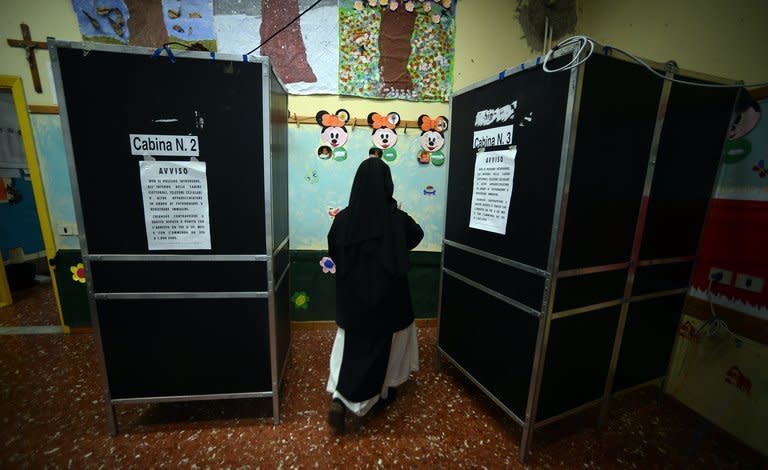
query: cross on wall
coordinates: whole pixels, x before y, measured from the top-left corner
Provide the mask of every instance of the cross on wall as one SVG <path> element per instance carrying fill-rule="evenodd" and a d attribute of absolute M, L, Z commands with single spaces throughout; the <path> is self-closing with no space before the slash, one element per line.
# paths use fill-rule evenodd
<path fill-rule="evenodd" d="M 37 93 L 42 93 L 42 87 L 35 55 L 35 49 L 47 49 L 47 42 L 33 41 L 31 38 L 30 30 L 27 24 L 22 23 L 20 24 L 22 35 L 22 39 L 7 39 L 8 45 L 11 47 L 22 48 L 26 51 L 26 57 L 29 64 L 34 85 L 34 88 Z"/>

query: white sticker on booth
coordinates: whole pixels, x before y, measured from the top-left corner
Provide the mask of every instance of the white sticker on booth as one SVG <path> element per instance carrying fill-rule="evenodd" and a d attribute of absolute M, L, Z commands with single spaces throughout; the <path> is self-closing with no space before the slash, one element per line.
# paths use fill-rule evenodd
<path fill-rule="evenodd" d="M 198 136 L 188 135 L 158 135 L 136 134 L 129 134 L 131 150 L 131 154 L 142 156 L 146 155 L 153 156 L 199 156 L 199 147 Z"/>
<path fill-rule="evenodd" d="M 204 249 L 211 249 L 210 234 L 209 206 L 207 188 L 206 162 L 176 162 L 140 161 L 139 163 L 144 209 L 145 223 L 149 250 Z"/>
<path fill-rule="evenodd" d="M 473 189 L 469 227 L 505 235 L 510 202 L 512 192 L 515 166 L 516 147 L 506 150 L 481 152 L 476 155 Z"/>
<path fill-rule="evenodd" d="M 512 140 L 514 127 L 513 125 L 501 126 L 473 132 L 473 149 L 486 148 L 498 146 L 507 146 L 512 145 Z"/>

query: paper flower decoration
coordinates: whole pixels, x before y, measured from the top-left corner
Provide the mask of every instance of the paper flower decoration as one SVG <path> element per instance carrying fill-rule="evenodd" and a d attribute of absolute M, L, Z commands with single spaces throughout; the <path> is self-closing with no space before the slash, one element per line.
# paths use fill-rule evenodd
<path fill-rule="evenodd" d="M 336 270 L 336 266 L 333 260 L 329 257 L 324 257 L 320 260 L 320 264 L 324 273 L 328 273 L 335 274 Z"/>
<path fill-rule="evenodd" d="M 423 6 L 423 11 L 427 13 L 431 11 L 432 7 L 431 3 L 424 3 Z"/>
<path fill-rule="evenodd" d="M 757 172 L 760 178 L 765 178 L 768 173 L 768 169 L 765 164 L 765 160 L 760 160 L 757 164 L 753 165 L 753 166 L 752 170 Z"/>
<path fill-rule="evenodd" d="M 359 11 L 362 11 L 363 7 L 363 5 L 362 0 L 356 0 L 354 4 L 354 8 Z"/>
<path fill-rule="evenodd" d="M 308 309 L 310 297 L 303 290 L 298 292 L 294 293 L 291 299 L 296 309 L 301 309 L 305 310 Z"/>
<path fill-rule="evenodd" d="M 85 283 L 86 281 L 85 272 L 83 263 L 79 263 L 75 266 L 71 266 L 70 269 L 72 276 L 73 281 L 81 283 Z"/>

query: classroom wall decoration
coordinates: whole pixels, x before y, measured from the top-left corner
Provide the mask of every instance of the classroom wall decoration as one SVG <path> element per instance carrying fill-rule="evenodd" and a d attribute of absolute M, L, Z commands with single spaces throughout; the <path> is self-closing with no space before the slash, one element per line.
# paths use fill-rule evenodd
<path fill-rule="evenodd" d="M 394 148 L 397 142 L 398 137 L 396 128 L 400 122 L 400 117 L 398 113 L 394 112 L 390 112 L 386 116 L 373 112 L 368 115 L 367 119 L 368 123 L 373 129 L 371 137 L 375 147 L 382 150 L 382 154 L 381 158 L 388 162 L 394 161 L 397 157 L 397 152 Z"/>
<path fill-rule="evenodd" d="M 417 122 L 422 132 L 420 139 L 422 150 L 419 151 L 417 161 L 421 164 L 427 164 L 431 163 L 436 166 L 441 166 L 445 160 L 445 154 L 441 151 L 445 142 L 444 132 L 448 129 L 448 119 L 443 116 L 438 116 L 433 119 L 426 115 L 420 115 Z"/>
<path fill-rule="evenodd" d="M 313 262 L 315 269 L 320 270 L 316 263 L 327 254 L 327 233 L 338 211 L 346 207 L 353 179 L 358 166 L 367 157 L 371 142 L 371 128 L 359 126 L 355 128 L 348 127 L 347 140 L 344 147 L 347 151 L 347 159 L 339 162 L 332 159 L 320 160 L 317 155 L 318 126 L 313 125 L 290 125 L 288 130 L 289 146 L 289 209 L 291 250 L 312 250 L 320 252 Z M 446 169 L 429 165 L 420 165 L 415 158 L 398 158 L 388 163 L 392 171 L 395 187 L 394 197 L 403 210 L 409 213 L 422 227 L 426 236 L 415 251 L 440 252 L 444 225 L 445 192 L 439 189 L 445 187 Z M 404 155 L 416 155 L 420 148 L 420 132 L 409 127 L 407 131 L 399 130 L 397 144 Z M 313 184 L 308 184 L 304 177 L 316 170 L 322 176 Z M 311 296 L 317 292 L 308 292 Z"/>
<path fill-rule="evenodd" d="M 764 438 L 768 421 L 768 407 L 764 405 L 762 399 L 768 392 L 768 383 L 765 379 L 765 347 L 746 339 L 737 340 L 723 332 L 711 336 L 694 334 L 698 330 L 706 329 L 705 321 L 685 315 L 685 326 L 694 332 L 693 336 L 683 331 L 673 350 L 667 391 L 678 400 L 721 428 L 762 453 L 768 452 L 768 441 Z"/>
<path fill-rule="evenodd" d="M 252 55 L 270 56 L 277 73 L 291 94 L 338 94 L 339 37 L 338 32 L 338 0 L 323 0 Z M 310 0 L 221 0 L 214 3 L 215 25 L 219 53 L 243 54 L 255 48 L 294 18 L 309 8 L 315 2 Z"/>
<path fill-rule="evenodd" d="M 80 30 L 84 40 L 90 41 L 140 46 L 159 47 L 164 43 L 175 42 L 186 45 L 199 44 L 209 50 L 216 50 L 216 40 L 214 28 L 213 0 L 125 0 L 72 0 L 73 9 L 77 17 Z"/>
<path fill-rule="evenodd" d="M 317 151 L 318 158 L 325 160 L 333 158 L 336 161 L 342 161 L 347 159 L 347 152 L 344 148 L 344 144 L 347 142 L 348 132 L 345 126 L 349 119 L 349 114 L 347 110 L 343 109 L 338 109 L 334 115 L 324 110 L 319 111 L 316 115 L 316 121 L 321 127 L 321 145 Z"/>
<path fill-rule="evenodd" d="M 456 0 L 433 1 L 359 0 L 339 0 L 339 94 L 377 98 L 402 99 L 414 101 L 447 101 L 451 93 L 453 76 Z"/>
<path fill-rule="evenodd" d="M 715 283 L 712 287 L 713 302 L 741 312 L 768 319 L 768 288 L 764 284 L 768 277 L 768 253 L 765 249 L 765 240 L 768 233 L 768 178 L 761 177 L 760 171 L 755 170 L 768 159 L 768 120 L 761 116 L 761 110 L 768 109 L 768 98 L 758 102 L 741 100 L 740 114 L 730 132 L 717 185 L 703 233 L 698 263 L 694 272 L 691 295 L 702 300 L 708 300 L 709 270 L 714 267 L 732 272 L 731 283 Z"/>
<path fill-rule="evenodd" d="M 452 91 L 453 77 L 456 0 L 375 0 L 323 0 L 315 6 L 311 0 L 134 0 L 71 0 L 84 41 L 155 47 L 171 42 L 171 47 L 201 46 L 210 51 L 240 55 L 247 53 L 269 56 L 277 73 L 291 94 L 334 94 L 419 101 L 447 101 Z M 285 29 L 258 49 L 253 50 L 287 25 Z M 299 20 L 289 23 L 305 11 Z"/>

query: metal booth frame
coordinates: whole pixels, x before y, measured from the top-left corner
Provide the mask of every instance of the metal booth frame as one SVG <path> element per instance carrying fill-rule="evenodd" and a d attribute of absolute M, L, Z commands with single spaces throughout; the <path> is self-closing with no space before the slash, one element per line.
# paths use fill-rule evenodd
<path fill-rule="evenodd" d="M 266 117 L 262 122 L 265 209 L 266 253 L 226 255 L 222 254 L 149 254 L 133 255 L 127 254 L 93 253 L 89 251 L 70 129 L 68 110 L 58 55 L 58 48 L 82 50 L 84 55 L 94 51 L 121 53 L 151 56 L 156 49 L 145 47 L 122 46 L 57 40 L 49 37 L 48 44 L 53 71 L 55 91 L 58 97 L 69 175 L 73 192 L 74 208 L 79 231 L 79 239 L 86 276 L 88 301 L 95 338 L 100 374 L 107 414 L 108 429 L 111 435 L 117 435 L 119 429 L 114 405 L 127 404 L 177 402 L 253 398 L 272 398 L 273 423 L 280 424 L 280 395 L 286 366 L 290 358 L 291 343 L 290 333 L 283 365 L 278 363 L 275 293 L 283 282 L 288 282 L 289 262 L 281 274 L 274 271 L 274 257 L 289 247 L 289 235 L 275 247 L 273 220 L 271 135 L 269 126 L 270 98 L 270 73 L 287 94 L 285 85 L 273 71 L 268 57 L 227 54 L 215 54 L 215 60 L 256 63 L 262 63 L 262 111 Z M 270 348 L 271 390 L 256 392 L 144 397 L 136 398 L 113 399 L 111 395 L 96 303 L 96 299 L 219 299 L 224 298 L 267 298 Z M 227 262 L 266 261 L 267 290 L 244 292 L 149 292 L 95 293 L 93 285 L 92 261 L 192 261 Z M 198 51 L 174 50 L 174 55 L 179 58 L 212 61 L 211 53 Z"/>
<path fill-rule="evenodd" d="M 666 375 L 616 392 L 612 391 L 622 338 L 630 303 L 685 293 L 689 288 L 673 289 L 632 296 L 635 271 L 639 266 L 693 262 L 698 258 L 700 239 L 694 256 L 652 259 L 639 259 L 647 210 L 647 204 L 640 204 L 630 258 L 627 262 L 561 271 L 559 266 L 567 209 L 585 65 L 581 64 L 569 70 L 570 76 L 554 212 L 546 270 L 475 248 L 444 238 L 441 258 L 438 311 L 438 341 L 436 347 L 435 368 L 440 369 L 441 358 L 446 359 L 518 424 L 522 427 L 519 460 L 526 463 L 531 448 L 534 430 L 585 410 L 599 406 L 598 428 L 604 424 L 609 408 L 611 398 L 652 384 L 658 384 L 663 392 L 666 385 Z M 443 278 L 447 275 L 538 318 L 538 326 L 532 370 L 524 416 L 518 416 L 506 406 L 440 346 L 439 335 L 443 305 Z M 553 320 L 621 304 L 621 309 L 603 395 L 599 398 L 538 422 L 536 417 L 551 324 Z M 446 246 L 486 258 L 544 278 L 544 293 L 539 311 L 444 267 Z M 623 297 L 567 310 L 554 311 L 554 297 L 559 279 L 622 269 L 628 270 Z M 672 84 L 671 80 L 664 80 L 658 106 L 642 197 L 647 199 L 652 188 L 654 168 Z M 721 84 L 736 85 L 740 82 L 678 68 L 674 62 L 663 63 L 642 59 L 668 79 L 678 75 Z M 449 108 L 453 114 L 453 98 L 512 75 L 540 65 L 542 58 L 537 58 L 461 89 L 451 96 Z M 596 45 L 594 53 L 628 62 L 632 60 L 610 48 Z M 561 50 L 552 57 L 561 57 L 569 53 Z M 717 173 L 722 169 L 722 151 Z M 444 213 L 447 228 L 447 204 Z M 714 191 L 714 184 L 709 193 L 710 199 Z"/>

